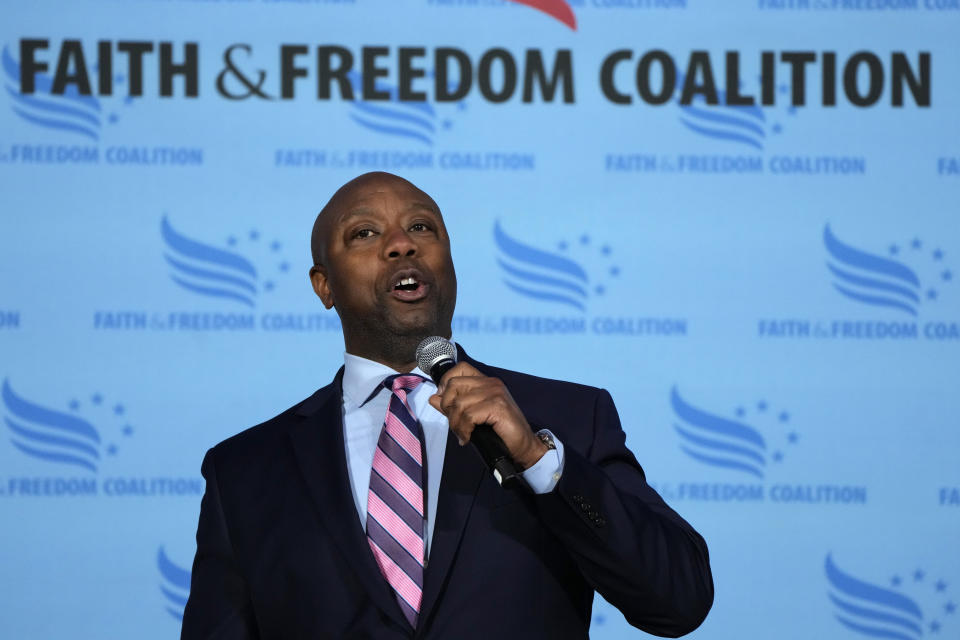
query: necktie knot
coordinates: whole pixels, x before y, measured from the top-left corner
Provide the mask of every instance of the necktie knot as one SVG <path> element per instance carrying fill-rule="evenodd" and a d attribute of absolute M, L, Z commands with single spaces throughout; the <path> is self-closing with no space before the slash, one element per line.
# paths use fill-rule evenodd
<path fill-rule="evenodd" d="M 408 393 L 414 390 L 424 381 L 423 377 L 416 374 L 395 374 L 384 379 L 383 384 L 385 388 L 389 389 L 394 393 L 401 391 Z"/>

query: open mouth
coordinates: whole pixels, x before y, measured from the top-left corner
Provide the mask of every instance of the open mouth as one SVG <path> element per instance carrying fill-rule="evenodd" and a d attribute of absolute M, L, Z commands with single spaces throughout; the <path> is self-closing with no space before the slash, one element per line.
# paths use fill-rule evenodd
<path fill-rule="evenodd" d="M 407 273 L 405 274 L 398 274 L 394 282 L 391 293 L 394 298 L 407 302 L 415 301 L 424 298 L 428 292 L 429 285 L 421 280 L 421 276 L 417 273 Z"/>

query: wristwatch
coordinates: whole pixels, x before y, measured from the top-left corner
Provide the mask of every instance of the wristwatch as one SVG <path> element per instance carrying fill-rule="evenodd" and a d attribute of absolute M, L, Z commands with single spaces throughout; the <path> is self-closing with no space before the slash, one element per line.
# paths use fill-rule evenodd
<path fill-rule="evenodd" d="M 535 435 L 547 446 L 548 450 L 556 450 L 557 448 L 554 440 L 552 436 L 549 432 L 545 430 L 540 430 Z"/>

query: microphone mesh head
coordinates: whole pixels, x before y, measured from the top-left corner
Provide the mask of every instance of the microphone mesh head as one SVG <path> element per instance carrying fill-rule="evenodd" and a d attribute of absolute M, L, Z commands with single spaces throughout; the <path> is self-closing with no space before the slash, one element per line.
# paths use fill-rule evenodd
<path fill-rule="evenodd" d="M 439 361 L 446 359 L 452 359 L 455 363 L 457 359 L 457 351 L 455 345 L 443 337 L 437 336 L 431 336 L 421 341 L 416 350 L 416 358 L 419 368 L 423 371 L 429 374 L 432 367 Z"/>

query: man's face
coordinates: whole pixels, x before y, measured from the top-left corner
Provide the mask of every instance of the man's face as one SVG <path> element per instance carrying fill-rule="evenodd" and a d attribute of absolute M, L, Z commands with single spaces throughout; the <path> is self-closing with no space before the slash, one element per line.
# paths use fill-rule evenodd
<path fill-rule="evenodd" d="M 456 282 L 447 233 L 441 216 L 432 199 L 408 182 L 394 176 L 381 174 L 361 177 L 340 191 L 323 215 L 324 249 L 320 267 L 312 272 L 311 278 L 315 291 L 327 308 L 335 306 L 341 319 L 348 352 L 380 361 L 405 356 L 404 362 L 412 361 L 416 344 L 429 335 L 449 336 L 456 295 Z"/>

